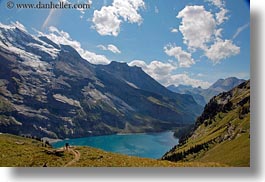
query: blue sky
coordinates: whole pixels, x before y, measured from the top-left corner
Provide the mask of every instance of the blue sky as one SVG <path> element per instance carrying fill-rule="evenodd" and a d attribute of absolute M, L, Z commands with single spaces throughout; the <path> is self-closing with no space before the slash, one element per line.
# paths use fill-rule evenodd
<path fill-rule="evenodd" d="M 250 63 L 250 22 L 249 5 L 246 0 L 152 0 L 100 0 L 80 1 L 68 0 L 67 3 L 87 2 L 92 3 L 90 9 L 84 10 L 50 10 L 6 8 L 7 0 L 2 0 L 0 5 L 0 22 L 4 24 L 12 24 L 23 25 L 31 34 L 38 35 L 45 35 L 49 37 L 57 43 L 68 44 L 76 48 L 83 58 L 94 64 L 107 64 L 111 61 L 127 62 L 131 66 L 135 65 L 141 67 L 146 72 L 162 84 L 166 86 L 173 84 L 183 84 L 206 87 L 220 78 L 235 76 L 240 78 L 249 79 Z M 23 0 L 19 3 L 31 3 L 34 1 Z M 41 2 L 50 2 L 46 0 Z"/>

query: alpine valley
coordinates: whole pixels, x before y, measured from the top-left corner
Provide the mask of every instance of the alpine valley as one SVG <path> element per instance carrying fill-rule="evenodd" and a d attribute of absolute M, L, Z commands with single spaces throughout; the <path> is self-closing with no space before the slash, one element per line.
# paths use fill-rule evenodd
<path fill-rule="evenodd" d="M 0 24 L 0 132 L 41 137 L 60 138 L 71 138 L 120 133 L 137 132 L 153 132 L 170 130 L 180 126 L 194 123 L 196 117 L 201 114 L 203 107 L 196 103 L 192 96 L 185 94 L 174 93 L 161 85 L 147 74 L 139 67 L 129 67 L 126 63 L 112 62 L 108 65 L 94 65 L 81 57 L 75 49 L 67 45 L 56 44 L 51 40 L 44 36 L 34 36 L 17 26 Z"/>
<path fill-rule="evenodd" d="M 24 1 L 0 1 L 0 167 L 248 167 L 252 167 L 251 156 L 251 124 L 250 120 L 251 116 L 250 97 L 251 77 L 250 6 L 249 1 L 207 0 L 164 1 L 144 0 L 88 0 Z M 195 180 L 195 175 L 201 172 L 187 176 Z"/>

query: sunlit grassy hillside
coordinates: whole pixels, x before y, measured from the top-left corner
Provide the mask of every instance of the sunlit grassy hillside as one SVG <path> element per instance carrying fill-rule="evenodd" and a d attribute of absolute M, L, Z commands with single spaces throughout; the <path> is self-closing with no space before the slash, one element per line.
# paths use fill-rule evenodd
<path fill-rule="evenodd" d="M 246 167 L 250 166 L 250 81 L 241 84 L 237 87 L 228 92 L 223 93 L 213 98 L 206 106 L 203 113 L 196 122 L 194 130 L 181 141 L 180 144 L 163 156 L 163 159 L 179 162 L 214 162 L 226 164 L 230 166 L 239 166 Z"/>
<path fill-rule="evenodd" d="M 50 167 L 114 167 L 202 167 L 211 166 L 213 167 L 226 166 L 221 164 L 217 163 L 192 162 L 178 163 L 153 159 L 141 158 L 129 156 L 107 152 L 97 149 L 88 147 L 74 147 L 67 150 L 63 150 L 63 152 L 56 152 L 57 150 L 50 147 L 43 147 L 43 143 L 39 141 L 32 139 L 25 138 L 7 134 L 0 134 L 0 166 L 19 167 L 41 167 L 45 166 Z"/>

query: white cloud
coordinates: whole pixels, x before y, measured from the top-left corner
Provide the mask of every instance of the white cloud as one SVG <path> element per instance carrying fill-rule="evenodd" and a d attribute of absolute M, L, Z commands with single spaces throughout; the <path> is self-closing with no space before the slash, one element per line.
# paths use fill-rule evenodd
<path fill-rule="evenodd" d="M 182 65 L 188 67 L 196 63 L 191 60 L 192 56 L 191 53 L 200 50 L 204 51 L 204 55 L 208 58 L 214 63 L 219 63 L 223 59 L 236 55 L 240 53 L 240 47 L 236 46 L 231 40 L 224 40 L 222 37 L 222 33 L 223 29 L 221 25 L 230 18 L 227 15 L 228 11 L 225 7 L 224 1 L 220 0 L 204 0 L 209 2 L 218 8 L 219 11 L 214 15 L 209 11 L 205 10 L 205 6 L 187 6 L 178 13 L 177 17 L 182 19 L 179 29 L 183 36 L 183 43 L 187 45 L 190 53 L 184 51 L 186 57 L 186 61 L 180 61 L 180 57 L 176 56 L 183 52 L 179 46 L 175 51 L 176 53 L 169 52 L 170 49 L 167 49 L 166 53 L 170 56 L 175 55 L 176 59 L 178 59 Z M 239 28 L 232 38 L 235 38 L 242 31 L 248 26 L 246 25 Z"/>
<path fill-rule="evenodd" d="M 206 2 L 209 2 L 215 6 L 219 8 L 221 8 L 225 6 L 225 5 L 224 1 L 220 0 L 206 0 Z"/>
<path fill-rule="evenodd" d="M 218 25 L 219 25 L 223 23 L 225 21 L 229 19 L 227 15 L 226 15 L 228 12 L 228 10 L 224 8 L 220 8 L 220 11 L 214 15 L 216 15 L 217 26 Z"/>
<path fill-rule="evenodd" d="M 228 11 L 229 12 L 225 7 L 225 2 L 222 0 L 206 0 L 206 2 L 208 2 L 217 7 L 220 11 L 216 13 L 215 12 L 216 20 L 216 24 L 219 25 L 223 23 L 225 21 L 229 19 L 229 17 L 227 15 Z"/>
<path fill-rule="evenodd" d="M 99 55 L 95 53 L 82 49 L 80 49 L 79 52 L 82 57 L 88 61 L 93 64 L 110 64 L 108 63 L 112 62 L 103 55 Z"/>
<path fill-rule="evenodd" d="M 249 26 L 249 23 L 246 24 L 238 28 L 235 34 L 234 34 L 232 39 L 234 39 L 244 30 Z"/>
<path fill-rule="evenodd" d="M 138 11 L 142 6 L 142 9 L 145 5 L 143 0 L 114 0 L 113 3 L 113 8 L 114 6 L 116 10 L 118 15 L 122 17 L 125 20 L 123 21 L 128 21 L 131 23 L 136 23 L 140 24 L 142 22 L 142 18 Z"/>
<path fill-rule="evenodd" d="M 171 76 L 169 81 L 168 84 L 169 85 L 177 85 L 181 84 L 184 85 L 190 85 L 194 87 L 199 87 L 199 86 L 203 88 L 208 88 L 211 84 L 208 82 L 197 79 L 194 79 L 190 77 L 187 73 L 182 73 L 184 74 L 176 74 Z"/>
<path fill-rule="evenodd" d="M 221 28 L 217 29 L 215 31 L 215 37 L 217 38 L 221 38 L 222 37 L 222 33 L 223 29 Z"/>
<path fill-rule="evenodd" d="M 159 12 L 159 10 L 157 6 L 155 6 L 155 13 L 158 14 Z"/>
<path fill-rule="evenodd" d="M 107 50 L 112 52 L 116 54 L 120 54 L 121 52 L 115 45 L 111 44 L 107 45 L 108 46 L 100 45 L 96 46 L 102 50 L 106 50 L 105 51 Z"/>
<path fill-rule="evenodd" d="M 92 21 L 94 24 L 93 28 L 95 28 L 100 35 L 107 35 L 118 36 L 118 35 L 120 31 L 120 24 L 123 22 L 136 23 L 141 24 L 142 22 L 142 18 L 138 11 L 140 8 L 144 8 L 145 4 L 143 0 L 114 0 L 111 6 L 104 6 L 99 10 L 95 10 L 94 12 Z"/>
<path fill-rule="evenodd" d="M 78 10 L 80 11 L 81 15 L 80 14 L 80 19 L 83 19 L 84 18 L 85 10 L 83 9 Z"/>
<path fill-rule="evenodd" d="M 139 60 L 135 60 L 131 62 L 130 61 L 129 66 L 136 66 L 140 67 L 148 74 L 153 78 L 163 85 L 165 86 L 174 85 L 184 84 L 185 85 L 191 85 L 194 87 L 202 86 L 200 87 L 206 88 L 210 86 L 210 82 L 205 82 L 201 80 L 198 80 L 190 78 L 187 73 L 181 74 L 173 74 L 172 72 L 177 69 L 177 66 L 169 62 L 168 63 L 164 63 L 159 61 L 153 61 L 147 65 L 145 61 Z"/>
<path fill-rule="evenodd" d="M 108 50 L 110 50 L 112 52 L 118 54 L 116 53 L 120 54 L 122 52 L 114 45 L 110 44 L 109 46 L 108 44 Z"/>
<path fill-rule="evenodd" d="M 234 43 L 230 40 L 222 40 L 220 39 L 216 41 L 209 49 L 205 51 L 205 55 L 211 60 L 215 63 L 221 62 L 220 61 L 220 60 L 236 55 L 240 53 L 240 47 L 237 46 L 233 44 Z"/>
<path fill-rule="evenodd" d="M 135 60 L 131 62 L 130 61 L 129 66 L 137 66 L 141 67 L 144 71 L 155 79 L 160 80 L 158 79 L 162 76 L 166 76 L 170 74 L 171 72 L 177 68 L 177 66 L 170 63 L 164 63 L 156 60 L 151 62 L 152 63 L 147 64 L 144 61 L 140 60 Z"/>
<path fill-rule="evenodd" d="M 190 49 L 198 49 L 196 48 L 205 49 L 206 47 L 206 43 L 210 42 L 213 38 L 214 32 L 215 34 L 216 23 L 214 18 L 211 12 L 205 10 L 203 6 L 186 6 L 185 8 L 178 13 L 177 18 L 182 18 L 182 21 L 180 26 L 179 27 L 180 32 L 183 34 L 183 39 L 185 44 L 187 44 Z"/>
<path fill-rule="evenodd" d="M 171 31 L 173 33 L 178 33 L 178 29 L 176 28 L 172 28 Z"/>
<path fill-rule="evenodd" d="M 108 50 L 106 46 L 102 45 L 98 45 L 97 48 L 98 48 L 105 51 Z"/>
<path fill-rule="evenodd" d="M 194 64 L 195 64 L 195 62 L 190 53 L 183 51 L 181 47 L 180 47 L 169 45 L 165 46 L 164 49 L 165 53 L 169 56 L 173 56 L 174 57 L 178 60 L 179 66 L 180 67 L 189 67 Z"/>
<path fill-rule="evenodd" d="M 135 60 L 131 62 L 130 61 L 129 66 L 136 66 L 140 67 L 148 74 L 153 78 L 159 82 L 164 85 L 165 84 L 167 83 L 167 80 L 170 76 L 171 72 L 177 68 L 177 66 L 170 63 L 164 63 L 156 60 L 151 62 L 152 63 L 146 64 L 144 61 L 140 60 Z"/>
<path fill-rule="evenodd" d="M 96 10 L 95 9 L 92 21 L 94 23 L 94 27 L 100 35 L 109 35 L 118 36 L 118 35 L 120 31 L 120 23 L 122 22 L 118 17 L 115 12 L 115 8 L 111 6 L 109 7 L 102 7 L 100 11 Z"/>
<path fill-rule="evenodd" d="M 82 48 L 80 42 L 73 40 L 72 39 L 68 33 L 63 31 L 59 31 L 56 27 L 51 26 L 50 28 L 49 26 L 49 34 L 44 34 L 39 32 L 40 34 L 45 36 L 51 40 L 58 44 L 69 45 L 75 49 L 81 56 L 81 57 L 85 59 L 91 63 L 96 64 L 108 64 L 111 62 L 103 55 L 99 55 L 93 52 L 88 51 Z"/>

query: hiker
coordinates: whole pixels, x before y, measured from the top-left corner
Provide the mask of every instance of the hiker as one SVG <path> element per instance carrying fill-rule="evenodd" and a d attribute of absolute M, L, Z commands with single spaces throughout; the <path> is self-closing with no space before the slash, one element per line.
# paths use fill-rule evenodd
<path fill-rule="evenodd" d="M 65 147 L 67 151 L 68 150 L 70 146 L 69 143 L 65 143 Z"/>

